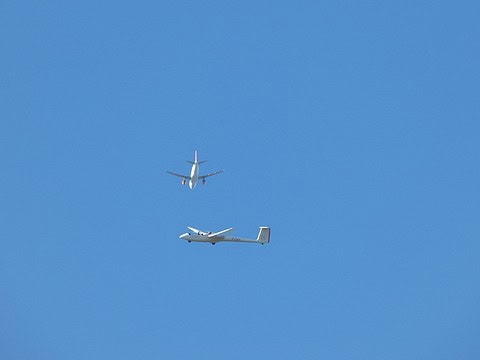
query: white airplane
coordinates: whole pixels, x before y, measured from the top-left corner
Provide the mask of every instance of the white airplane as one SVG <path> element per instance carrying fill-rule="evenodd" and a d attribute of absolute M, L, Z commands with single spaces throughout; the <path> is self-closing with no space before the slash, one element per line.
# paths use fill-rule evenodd
<path fill-rule="evenodd" d="M 205 175 L 199 176 L 199 164 L 205 163 L 207 161 L 198 161 L 198 154 L 196 149 L 194 155 L 194 161 L 186 161 L 192 165 L 190 176 L 178 174 L 173 172 L 168 171 L 166 172 L 170 174 L 182 178 L 182 185 L 185 185 L 187 180 L 189 181 L 189 185 L 190 189 L 194 189 L 199 179 L 204 186 L 206 182 L 206 178 L 223 172 L 223 170 L 212 173 Z"/>
<path fill-rule="evenodd" d="M 271 229 L 268 227 L 260 227 L 260 230 L 256 239 L 249 239 L 226 236 L 224 235 L 234 230 L 234 228 L 230 228 L 214 233 L 210 232 L 206 232 L 196 229 L 192 227 L 188 227 L 193 233 L 188 232 L 181 235 L 178 237 L 189 242 L 195 241 L 196 242 L 210 242 L 213 246 L 218 242 L 224 241 L 229 242 L 240 242 L 257 243 L 264 244 L 270 242 L 270 235 Z"/>

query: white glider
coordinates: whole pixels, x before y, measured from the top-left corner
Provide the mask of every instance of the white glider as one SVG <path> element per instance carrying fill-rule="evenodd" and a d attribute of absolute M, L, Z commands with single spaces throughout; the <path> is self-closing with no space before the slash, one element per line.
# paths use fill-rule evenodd
<path fill-rule="evenodd" d="M 218 242 L 224 241 L 227 242 L 240 242 L 257 243 L 264 244 L 270 242 L 270 235 L 271 229 L 268 227 L 260 227 L 258 235 L 256 239 L 248 239 L 228 236 L 224 235 L 234 230 L 234 228 L 228 228 L 224 230 L 215 233 L 211 232 L 206 232 L 196 229 L 192 227 L 187 227 L 192 233 L 188 232 L 181 235 L 178 237 L 189 242 L 195 241 L 196 242 L 210 242 L 213 246 Z"/>
<path fill-rule="evenodd" d="M 186 161 L 192 165 L 190 176 L 178 174 L 173 172 L 168 171 L 166 172 L 170 174 L 182 178 L 182 185 L 185 185 L 187 180 L 189 181 L 189 185 L 190 189 L 194 189 L 197 183 L 200 179 L 204 186 L 206 182 L 206 178 L 223 172 L 223 170 L 212 173 L 205 175 L 199 176 L 199 164 L 205 163 L 207 161 L 198 161 L 198 153 L 195 149 L 194 156 L 194 161 Z"/>

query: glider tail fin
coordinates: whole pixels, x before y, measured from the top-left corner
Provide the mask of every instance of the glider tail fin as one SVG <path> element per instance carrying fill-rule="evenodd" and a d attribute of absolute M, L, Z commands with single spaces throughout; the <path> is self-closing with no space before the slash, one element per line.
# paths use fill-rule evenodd
<path fill-rule="evenodd" d="M 257 241 L 263 244 L 271 242 L 270 241 L 270 235 L 271 229 L 268 227 L 260 227 L 260 230 L 257 237 Z"/>

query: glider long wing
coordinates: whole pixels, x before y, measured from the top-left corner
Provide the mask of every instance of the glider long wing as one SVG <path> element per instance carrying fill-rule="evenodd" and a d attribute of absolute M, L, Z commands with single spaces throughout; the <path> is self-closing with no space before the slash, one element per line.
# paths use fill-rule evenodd
<path fill-rule="evenodd" d="M 208 232 L 205 232 L 201 230 L 188 226 L 187 228 L 193 232 L 199 235 L 208 235 Z"/>
<path fill-rule="evenodd" d="M 223 235 L 234 230 L 234 228 L 232 227 L 215 233 L 209 234 L 208 237 L 213 237 L 221 235 Z"/>

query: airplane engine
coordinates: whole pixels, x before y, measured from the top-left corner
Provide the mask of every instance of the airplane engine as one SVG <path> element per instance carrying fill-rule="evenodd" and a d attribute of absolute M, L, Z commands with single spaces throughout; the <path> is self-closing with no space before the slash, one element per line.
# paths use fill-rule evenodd
<path fill-rule="evenodd" d="M 206 180 L 204 178 L 202 181 L 202 185 L 205 185 L 206 184 Z"/>
<path fill-rule="evenodd" d="M 186 184 L 186 180 L 184 178 L 181 183 L 183 184 L 181 185 L 185 185 Z"/>

